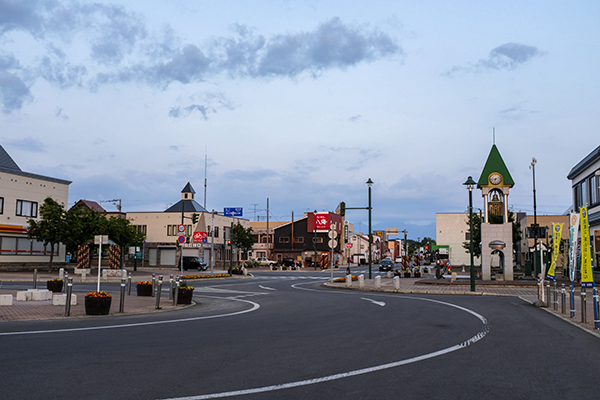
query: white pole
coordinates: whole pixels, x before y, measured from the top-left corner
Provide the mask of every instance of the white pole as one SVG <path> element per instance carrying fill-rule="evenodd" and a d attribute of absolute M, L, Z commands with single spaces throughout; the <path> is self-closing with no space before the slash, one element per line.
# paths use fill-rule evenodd
<path fill-rule="evenodd" d="M 98 277 L 97 288 L 97 292 L 100 292 L 100 284 L 101 270 L 101 266 L 102 246 L 102 242 L 103 238 L 102 235 L 99 235 L 100 238 L 99 242 L 99 253 L 98 272 Z"/>

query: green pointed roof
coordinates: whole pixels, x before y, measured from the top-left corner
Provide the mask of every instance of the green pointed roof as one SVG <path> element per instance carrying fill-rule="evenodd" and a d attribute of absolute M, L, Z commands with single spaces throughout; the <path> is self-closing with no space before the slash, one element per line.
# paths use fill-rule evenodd
<path fill-rule="evenodd" d="M 508 186 L 512 188 L 514 185 L 514 181 L 495 144 L 494 144 L 491 149 L 486 162 L 479 179 L 477 183 L 478 188 L 489 185 L 488 179 L 490 175 L 495 172 L 499 173 L 503 178 L 503 182 L 502 186 Z"/>

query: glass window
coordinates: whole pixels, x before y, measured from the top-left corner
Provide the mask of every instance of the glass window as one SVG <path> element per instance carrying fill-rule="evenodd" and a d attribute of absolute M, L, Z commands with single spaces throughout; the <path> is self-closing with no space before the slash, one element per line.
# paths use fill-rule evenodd
<path fill-rule="evenodd" d="M 304 237 L 295 237 L 294 239 L 294 243 L 304 243 Z"/>
<path fill-rule="evenodd" d="M 16 246 L 17 238 L 13 237 L 2 237 L 1 245 L 0 248 L 1 254 L 5 255 L 8 254 L 16 254 Z"/>
<path fill-rule="evenodd" d="M 31 255 L 31 241 L 30 239 L 22 238 L 18 238 L 17 241 L 17 253 L 20 255 Z"/>
<path fill-rule="evenodd" d="M 321 237 L 314 237 L 312 238 L 313 243 L 323 243 L 323 238 Z"/>
<path fill-rule="evenodd" d="M 279 237 L 279 243 L 289 243 L 289 237 Z"/>
<path fill-rule="evenodd" d="M 43 243 L 36 240 L 33 240 L 32 243 L 32 254 L 35 255 L 44 255 L 45 247 Z"/>
<path fill-rule="evenodd" d="M 2 197 L 0 197 L 0 214 L 3 214 L 3 206 L 4 198 Z"/>
<path fill-rule="evenodd" d="M 19 216 L 29 217 L 33 218 L 37 217 L 37 202 L 33 202 L 24 200 L 17 200 L 16 215 Z"/>

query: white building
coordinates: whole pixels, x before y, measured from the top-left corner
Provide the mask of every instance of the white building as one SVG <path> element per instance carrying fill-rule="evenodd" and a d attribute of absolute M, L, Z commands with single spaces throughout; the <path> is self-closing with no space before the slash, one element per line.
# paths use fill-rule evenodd
<path fill-rule="evenodd" d="M 579 211 L 580 207 L 584 206 L 588 206 L 588 219 L 590 227 L 590 239 L 593 247 L 594 255 L 594 267 L 597 272 L 600 261 L 600 146 L 599 146 L 572 168 L 567 177 L 572 182 L 573 207 L 575 211 Z"/>
<path fill-rule="evenodd" d="M 449 246 L 448 251 L 448 259 L 454 267 L 462 265 L 470 266 L 470 256 L 463 246 L 463 243 L 469 241 L 469 236 L 468 213 L 436 213 L 436 241 L 437 245 L 445 245 Z M 481 265 L 480 258 L 474 258 L 475 265 Z"/>
<path fill-rule="evenodd" d="M 51 253 L 50 245 L 46 246 L 42 243 L 27 238 L 28 219 L 39 219 L 39 208 L 48 196 L 67 207 L 68 201 L 68 192 L 71 181 L 48 177 L 22 171 L 1 145 L 0 147 L 0 266 L 13 268 L 18 264 L 43 264 L 49 262 Z M 54 261 L 60 262 L 65 260 L 65 245 L 60 245 L 55 248 Z"/>

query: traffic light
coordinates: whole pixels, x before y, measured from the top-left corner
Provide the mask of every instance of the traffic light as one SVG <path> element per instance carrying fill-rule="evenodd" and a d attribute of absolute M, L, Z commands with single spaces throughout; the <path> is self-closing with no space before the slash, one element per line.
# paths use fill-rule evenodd
<path fill-rule="evenodd" d="M 340 208 L 340 216 L 345 216 L 345 209 L 346 207 L 345 202 L 342 201 L 339 206 Z"/>
<path fill-rule="evenodd" d="M 227 241 L 227 245 L 230 245 L 231 244 L 231 240 L 229 238 Z"/>
<path fill-rule="evenodd" d="M 198 222 L 199 215 L 197 213 L 193 213 L 192 218 L 192 223 L 195 224 Z"/>

